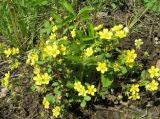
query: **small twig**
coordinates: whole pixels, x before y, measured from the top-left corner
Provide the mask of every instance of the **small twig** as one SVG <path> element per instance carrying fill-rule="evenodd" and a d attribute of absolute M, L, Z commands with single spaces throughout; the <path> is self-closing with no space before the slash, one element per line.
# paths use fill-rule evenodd
<path fill-rule="evenodd" d="M 9 61 L 4 61 L 0 63 L 0 66 L 7 63 Z"/>
<path fill-rule="evenodd" d="M 148 116 L 148 109 L 146 107 L 146 113 L 139 118 L 142 118 L 143 119 L 143 118 Z"/>

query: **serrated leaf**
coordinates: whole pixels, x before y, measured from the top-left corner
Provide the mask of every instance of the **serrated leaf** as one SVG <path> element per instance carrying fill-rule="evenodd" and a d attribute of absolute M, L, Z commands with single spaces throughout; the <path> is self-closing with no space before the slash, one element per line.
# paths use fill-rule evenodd
<path fill-rule="evenodd" d="M 74 84 L 72 83 L 70 82 L 72 81 L 68 81 L 66 85 L 68 88 L 73 89 L 74 88 Z"/>
<path fill-rule="evenodd" d="M 122 74 L 126 74 L 127 72 L 127 71 L 126 67 L 121 66 L 123 67 L 121 67 Z"/>
<path fill-rule="evenodd" d="M 101 74 L 101 82 L 103 87 L 105 87 L 109 88 L 111 85 L 113 81 L 113 79 L 112 74 L 110 74 L 108 73 L 107 75 Z"/>
<path fill-rule="evenodd" d="M 54 104 L 55 100 L 55 97 L 52 95 L 48 95 L 47 98 L 50 103 Z"/>

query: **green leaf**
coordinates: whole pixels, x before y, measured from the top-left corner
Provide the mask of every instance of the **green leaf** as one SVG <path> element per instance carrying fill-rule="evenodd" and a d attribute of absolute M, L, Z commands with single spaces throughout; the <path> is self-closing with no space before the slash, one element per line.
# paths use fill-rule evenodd
<path fill-rule="evenodd" d="M 55 82 L 51 85 L 56 86 L 58 86 L 61 85 L 57 82 Z"/>
<path fill-rule="evenodd" d="M 144 69 L 141 73 L 141 79 L 144 80 L 147 78 L 147 73 Z"/>
<path fill-rule="evenodd" d="M 55 87 L 57 88 L 54 88 L 54 93 L 58 96 L 62 95 L 61 94 L 61 90 L 60 92 L 59 87 Z"/>
<path fill-rule="evenodd" d="M 121 67 L 122 74 L 126 74 L 127 72 L 127 71 L 126 67 L 121 66 L 123 67 Z"/>
<path fill-rule="evenodd" d="M 90 101 L 91 99 L 91 97 L 89 96 L 85 96 L 84 99 L 86 101 Z"/>
<path fill-rule="evenodd" d="M 50 103 L 54 104 L 55 100 L 55 97 L 52 95 L 48 95 L 47 98 Z"/>
<path fill-rule="evenodd" d="M 52 29 L 52 25 L 47 21 L 45 21 L 43 26 L 45 27 L 41 29 L 42 34 L 43 33 L 47 33 L 47 35 L 49 35 Z"/>
<path fill-rule="evenodd" d="M 91 24 L 89 26 L 89 36 L 94 37 L 95 32 L 94 31 L 94 26 L 95 25 Z"/>
<path fill-rule="evenodd" d="M 74 88 L 74 84 L 72 83 L 70 82 L 72 81 L 68 81 L 66 85 L 68 88 L 73 89 Z"/>
<path fill-rule="evenodd" d="M 80 104 L 80 106 L 84 108 L 86 105 L 86 101 L 84 99 Z"/>
<path fill-rule="evenodd" d="M 36 62 L 38 65 L 42 65 L 46 63 L 48 61 L 38 61 Z"/>
<path fill-rule="evenodd" d="M 61 27 L 67 24 L 76 18 L 74 17 L 76 16 L 70 15 L 63 20 L 63 23 L 59 24 L 61 25 Z"/>
<path fill-rule="evenodd" d="M 82 37 L 83 42 L 84 41 L 88 41 L 93 40 L 97 37 L 87 36 L 86 37 Z"/>
<path fill-rule="evenodd" d="M 82 8 L 79 12 L 77 16 L 83 15 L 93 10 L 94 10 L 94 8 L 89 6 L 85 6 L 87 7 Z"/>
<path fill-rule="evenodd" d="M 62 16 L 60 16 L 56 13 L 52 13 L 52 17 L 56 19 L 55 20 L 59 23 L 62 23 L 63 21 L 64 20 L 60 17 Z"/>
<path fill-rule="evenodd" d="M 113 79 L 112 74 L 110 74 L 108 73 L 107 75 L 101 74 L 101 82 L 103 87 L 105 87 L 109 88 L 111 85 L 113 81 L 112 77 Z"/>
<path fill-rule="evenodd" d="M 74 10 L 72 6 L 68 1 L 64 0 L 62 0 L 61 5 L 62 3 L 63 7 L 65 7 L 68 12 L 75 16 L 75 14 Z"/>

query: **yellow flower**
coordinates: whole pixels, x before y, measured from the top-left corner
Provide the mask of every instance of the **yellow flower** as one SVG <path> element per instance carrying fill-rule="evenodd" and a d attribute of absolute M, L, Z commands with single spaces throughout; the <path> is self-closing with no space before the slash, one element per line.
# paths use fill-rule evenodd
<path fill-rule="evenodd" d="M 42 85 L 43 83 L 43 82 L 42 78 L 40 74 L 37 74 L 37 75 L 33 77 L 33 81 L 34 80 L 36 85 Z"/>
<path fill-rule="evenodd" d="M 101 39 L 108 39 L 108 40 L 112 39 L 113 34 L 110 30 L 109 32 L 108 29 L 103 29 L 103 31 L 100 31 L 99 34 Z"/>
<path fill-rule="evenodd" d="M 48 75 L 48 73 L 45 73 L 41 76 L 42 78 L 42 83 L 45 84 L 49 84 L 50 79 L 51 81 L 51 77 L 52 76 Z"/>
<path fill-rule="evenodd" d="M 63 36 L 62 38 L 63 40 L 67 40 L 67 36 Z"/>
<path fill-rule="evenodd" d="M 37 75 L 38 74 L 40 74 L 40 67 L 37 65 L 35 66 L 34 67 L 33 73 Z"/>
<path fill-rule="evenodd" d="M 9 48 L 5 50 L 4 49 L 4 53 L 6 56 L 7 57 L 11 56 L 9 55 L 14 55 L 19 53 L 19 49 L 17 48 Z"/>
<path fill-rule="evenodd" d="M 71 32 L 72 39 L 73 38 L 75 38 L 76 34 L 76 30 L 74 28 Z"/>
<path fill-rule="evenodd" d="M 86 96 L 87 92 L 85 89 L 85 87 L 80 83 L 82 82 L 75 82 L 74 84 L 74 88 L 77 92 L 78 90 L 78 95 L 81 96 Z"/>
<path fill-rule="evenodd" d="M 79 90 L 82 85 L 81 82 L 75 82 L 74 84 L 74 88 L 75 90 Z"/>
<path fill-rule="evenodd" d="M 127 35 L 129 32 L 129 28 L 128 27 L 124 27 L 123 30 Z"/>
<path fill-rule="evenodd" d="M 81 85 L 77 91 L 79 92 L 78 95 L 80 96 L 84 96 L 85 97 L 87 93 L 87 91 L 86 91 L 84 86 Z"/>
<path fill-rule="evenodd" d="M 115 32 L 120 31 L 123 27 L 123 25 L 121 24 L 114 26 L 111 30 Z"/>
<path fill-rule="evenodd" d="M 93 50 L 90 46 L 90 48 L 85 49 L 85 55 L 88 57 L 92 55 L 93 54 Z"/>
<path fill-rule="evenodd" d="M 45 96 L 43 99 L 43 102 L 42 102 L 44 106 L 45 109 L 48 109 L 49 108 L 49 104 L 50 104 L 47 98 Z"/>
<path fill-rule="evenodd" d="M 97 90 L 94 85 L 88 85 L 87 88 L 87 90 L 88 88 L 87 93 L 93 96 L 95 95 L 95 93 Z"/>
<path fill-rule="evenodd" d="M 5 72 L 5 76 L 2 80 L 2 86 L 7 88 L 9 85 L 10 72 L 6 73 Z"/>
<path fill-rule="evenodd" d="M 57 118 L 60 114 L 61 108 L 60 106 L 56 106 L 52 111 L 53 112 L 53 116 Z"/>
<path fill-rule="evenodd" d="M 135 45 L 138 50 L 141 46 L 142 44 L 143 46 L 143 42 L 142 39 L 136 39 L 135 41 Z"/>
<path fill-rule="evenodd" d="M 39 59 L 38 54 L 36 51 L 33 51 L 29 52 L 29 53 L 27 57 L 26 64 L 35 65 L 38 60 Z"/>
<path fill-rule="evenodd" d="M 12 55 L 19 54 L 19 49 L 17 48 L 12 48 Z"/>
<path fill-rule="evenodd" d="M 93 29 L 96 31 L 101 30 L 103 28 L 103 24 L 101 24 L 99 25 Z"/>
<path fill-rule="evenodd" d="M 58 29 L 56 25 L 55 24 L 52 28 L 52 31 L 53 33 Z"/>
<path fill-rule="evenodd" d="M 48 75 L 48 73 L 43 73 L 45 74 L 37 74 L 37 75 L 33 77 L 33 81 L 34 80 L 36 85 L 49 84 L 50 79 L 51 81 L 51 77 L 52 76 Z"/>
<path fill-rule="evenodd" d="M 53 56 L 55 58 L 59 53 L 60 55 L 60 51 L 58 50 L 58 46 L 55 44 L 51 45 L 46 45 L 43 50 L 44 54 L 43 55 L 44 57 L 49 56 Z"/>
<path fill-rule="evenodd" d="M 105 72 L 108 71 L 108 69 L 105 62 L 98 62 L 97 64 L 99 65 L 96 67 L 97 71 L 101 71 L 99 72 L 103 73 Z"/>
<path fill-rule="evenodd" d="M 137 56 L 137 54 L 136 54 L 134 49 L 130 50 L 128 50 L 126 51 L 125 62 L 127 66 L 132 67 Z"/>
<path fill-rule="evenodd" d="M 130 97 L 129 95 L 129 99 L 135 100 L 140 99 L 139 93 L 134 93 L 133 95 L 132 93 Z"/>
<path fill-rule="evenodd" d="M 156 91 L 158 88 L 159 83 L 157 81 L 153 80 L 148 84 L 146 86 L 146 90 L 152 91 Z"/>
<path fill-rule="evenodd" d="M 115 36 L 119 38 L 123 38 L 127 36 L 127 34 L 122 30 L 118 31 L 116 31 Z"/>
<path fill-rule="evenodd" d="M 151 66 L 150 70 L 149 68 L 148 71 L 149 73 L 151 78 L 158 77 L 160 74 L 159 73 L 160 69 L 155 67 L 156 66 Z"/>
<path fill-rule="evenodd" d="M 4 55 L 5 53 L 6 57 L 9 57 L 12 53 L 12 52 L 10 48 L 9 48 L 5 50 L 4 51 Z"/>
<path fill-rule="evenodd" d="M 137 84 L 132 84 L 131 89 L 130 87 L 130 92 L 131 92 L 133 96 L 134 94 L 139 92 L 139 85 Z"/>
<path fill-rule="evenodd" d="M 56 34 L 55 33 L 51 33 L 51 35 L 49 37 L 50 40 L 55 40 L 56 38 Z"/>

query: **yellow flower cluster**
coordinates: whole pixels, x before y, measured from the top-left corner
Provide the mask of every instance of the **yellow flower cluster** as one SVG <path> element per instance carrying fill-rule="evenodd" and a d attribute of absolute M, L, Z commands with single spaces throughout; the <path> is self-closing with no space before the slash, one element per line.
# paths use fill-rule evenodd
<path fill-rule="evenodd" d="M 108 72 L 108 70 L 107 66 L 105 62 L 100 62 L 96 63 L 99 65 L 96 67 L 96 70 L 101 72 L 102 74 L 106 72 L 107 70 Z"/>
<path fill-rule="evenodd" d="M 135 100 L 140 99 L 139 92 L 139 85 L 137 84 L 132 84 L 131 88 L 130 89 L 130 94 L 129 99 Z"/>
<path fill-rule="evenodd" d="M 79 96 L 84 96 L 84 97 L 88 94 L 92 95 L 93 97 L 95 94 L 95 93 L 97 90 L 94 85 L 88 85 L 87 87 L 87 91 L 85 88 L 81 83 L 82 82 L 75 82 L 74 84 L 74 88 L 78 93 Z"/>
<path fill-rule="evenodd" d="M 149 68 L 148 71 L 149 73 L 151 78 L 157 77 L 160 76 L 160 69 L 155 67 L 156 66 L 151 66 L 150 70 Z"/>
<path fill-rule="evenodd" d="M 113 33 L 107 29 L 103 29 L 103 31 L 99 31 L 100 39 L 103 39 L 108 40 L 112 39 Z"/>
<path fill-rule="evenodd" d="M 46 44 L 45 48 L 44 46 L 42 53 L 43 51 L 43 58 L 50 56 L 54 57 L 55 58 L 59 53 L 60 55 L 60 52 L 57 45 L 56 44 L 50 45 Z"/>
<path fill-rule="evenodd" d="M 109 30 L 105 28 L 101 31 L 98 32 L 100 33 L 98 33 L 101 39 L 111 40 L 113 38 L 118 38 L 122 39 L 122 38 L 126 37 L 129 31 L 128 27 L 124 27 L 122 24 L 118 24 L 120 25 L 117 25 L 112 28 L 110 29 L 112 30 Z M 96 29 L 94 30 L 97 30 L 102 29 L 100 28 L 104 26 L 99 26 L 94 28 Z"/>
<path fill-rule="evenodd" d="M 57 30 L 58 29 L 56 25 L 55 24 L 52 28 L 52 32 L 49 37 L 50 40 L 55 40 L 56 38 L 56 33 L 55 33 Z"/>
<path fill-rule="evenodd" d="M 53 116 L 57 118 L 60 114 L 61 110 L 61 107 L 60 106 L 56 106 L 52 111 L 53 112 Z"/>
<path fill-rule="evenodd" d="M 39 58 L 38 53 L 35 51 L 30 51 L 27 57 L 26 64 L 29 64 L 33 66 L 34 65 L 35 65 Z"/>
<path fill-rule="evenodd" d="M 47 98 L 45 97 L 44 96 L 43 100 L 42 104 L 43 103 L 45 109 L 48 109 L 50 104 Z"/>
<path fill-rule="evenodd" d="M 6 73 L 5 72 L 5 76 L 2 80 L 2 85 L 3 87 L 8 88 L 9 84 L 10 72 Z"/>
<path fill-rule="evenodd" d="M 146 88 L 146 90 L 152 91 L 156 91 L 158 88 L 159 83 L 157 81 L 153 80 L 145 86 Z"/>
<path fill-rule="evenodd" d="M 85 56 L 89 57 L 93 54 L 93 50 L 92 47 L 90 47 L 84 50 L 85 51 L 84 55 L 85 53 Z"/>
<path fill-rule="evenodd" d="M 85 87 L 80 83 L 82 82 L 75 82 L 74 84 L 74 88 L 77 92 L 78 90 L 78 95 L 81 96 L 86 96 L 87 94 L 87 90 L 86 92 Z"/>
<path fill-rule="evenodd" d="M 34 80 L 36 85 L 49 84 L 50 79 L 51 81 L 51 76 L 47 73 L 43 73 L 45 74 L 37 74 L 37 75 L 33 77 L 33 81 Z"/>
<path fill-rule="evenodd" d="M 19 49 L 17 48 L 9 48 L 4 50 L 4 55 L 5 53 L 6 57 L 10 57 L 8 56 L 13 55 L 19 54 Z"/>
<path fill-rule="evenodd" d="M 137 56 L 137 54 L 136 54 L 134 49 L 130 50 L 127 50 L 126 52 L 125 61 L 126 65 L 132 68 L 134 64 L 135 60 Z"/>
<path fill-rule="evenodd" d="M 129 31 L 128 27 L 125 27 L 121 24 L 115 26 L 110 30 L 113 31 L 115 34 L 115 36 L 121 39 L 121 38 L 125 38 L 127 35 Z"/>

